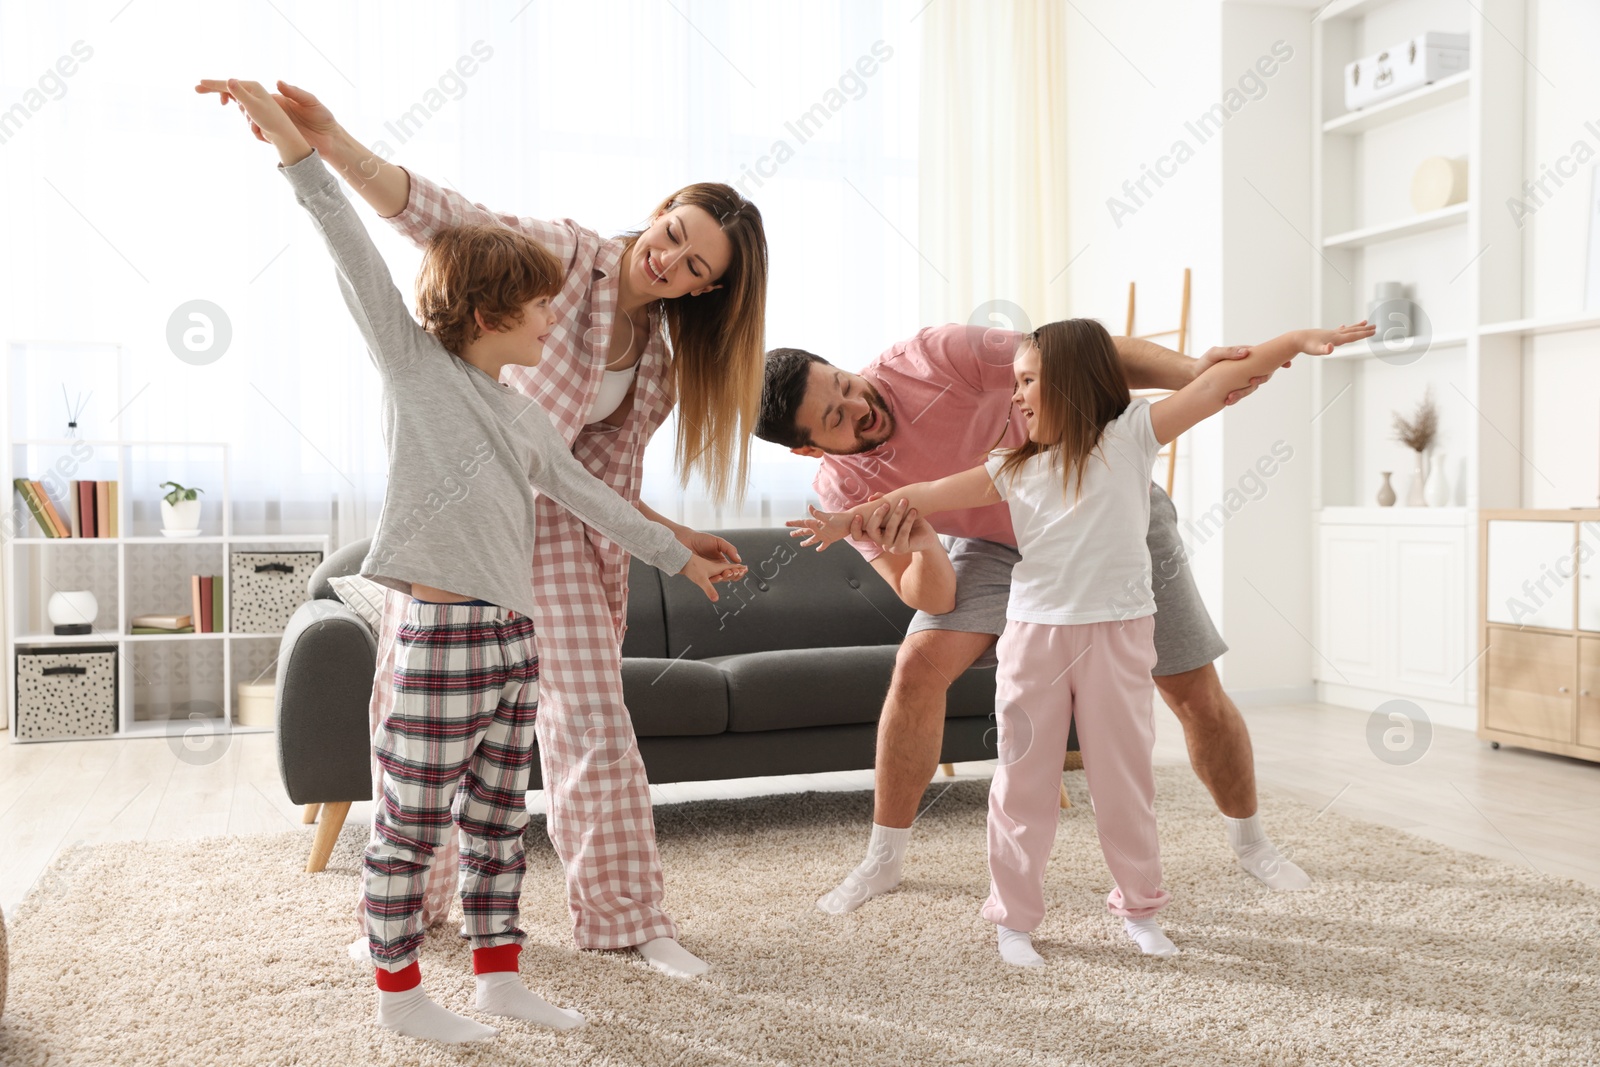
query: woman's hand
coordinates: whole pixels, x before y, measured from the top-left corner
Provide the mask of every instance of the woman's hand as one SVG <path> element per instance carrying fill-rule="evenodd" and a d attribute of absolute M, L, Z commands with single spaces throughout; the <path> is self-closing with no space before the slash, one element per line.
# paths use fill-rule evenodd
<path fill-rule="evenodd" d="M 219 92 L 224 103 L 231 99 L 235 101 L 248 120 L 253 134 L 259 139 L 276 147 L 285 166 L 300 162 L 311 154 L 313 148 L 275 97 L 258 82 L 227 79 L 226 81 L 206 80 L 196 86 L 196 92 Z"/>
<path fill-rule="evenodd" d="M 712 534 L 693 530 L 686 527 L 680 527 L 677 531 L 677 540 L 696 555 L 715 563 L 729 563 L 738 564 L 742 562 L 735 547 L 729 542 Z"/>
<path fill-rule="evenodd" d="M 270 94 L 271 98 L 291 121 L 307 143 L 328 157 L 341 130 L 329 109 L 310 93 L 280 80 L 276 83 L 279 93 Z M 231 80 L 203 79 L 195 87 L 197 93 L 218 93 L 220 103 L 225 105 L 231 101 L 237 102 L 250 125 L 251 131 L 259 140 L 271 142 L 264 130 L 252 117 L 237 93 L 230 88 Z M 242 84 L 260 87 L 259 83 L 249 82 Z"/>
<path fill-rule="evenodd" d="M 747 569 L 742 565 L 730 565 L 725 562 L 714 561 L 699 555 L 692 555 L 680 573 L 698 585 L 712 602 L 716 602 L 719 598 L 714 588 L 716 582 L 739 580 L 745 576 Z"/>

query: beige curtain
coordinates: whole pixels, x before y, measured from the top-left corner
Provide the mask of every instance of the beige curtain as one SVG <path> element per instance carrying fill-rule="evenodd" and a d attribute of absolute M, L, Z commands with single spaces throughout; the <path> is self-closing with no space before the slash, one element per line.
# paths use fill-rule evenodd
<path fill-rule="evenodd" d="M 1066 267 L 1075 254 L 1066 232 L 1064 6 L 1055 0 L 939 0 L 924 10 L 920 121 L 918 250 L 922 258 L 919 311 L 924 324 L 975 321 L 1032 327 L 1068 315 Z M 1007 307 L 1019 307 L 1025 322 L 1010 323 Z"/>

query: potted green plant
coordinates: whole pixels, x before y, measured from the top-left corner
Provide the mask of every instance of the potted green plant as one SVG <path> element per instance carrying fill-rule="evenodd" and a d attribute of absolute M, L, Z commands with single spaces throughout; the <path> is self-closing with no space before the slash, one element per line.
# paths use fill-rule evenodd
<path fill-rule="evenodd" d="M 197 498 L 203 489 L 186 487 L 174 482 L 168 481 L 160 484 L 159 488 L 170 489 L 161 499 L 161 510 L 164 535 L 171 537 L 186 537 L 198 535 L 201 515 L 201 501 Z"/>

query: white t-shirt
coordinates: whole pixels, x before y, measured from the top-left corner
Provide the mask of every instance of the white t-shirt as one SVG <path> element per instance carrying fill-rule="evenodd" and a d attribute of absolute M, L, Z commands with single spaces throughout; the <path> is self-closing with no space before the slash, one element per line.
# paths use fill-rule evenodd
<path fill-rule="evenodd" d="M 1135 398 L 1123 414 L 1107 425 L 1095 454 L 1090 457 L 1076 501 L 1073 485 L 1064 486 L 1058 451 L 1032 456 L 1022 468 L 995 482 L 998 493 L 1008 504 L 1021 558 L 1013 571 L 1007 614 L 1009 620 L 1057 625 L 1074 625 L 1139 618 L 1155 613 L 1147 538 L 1150 516 L 1150 477 L 1160 445 L 1153 432 L 1148 401 Z M 992 478 L 997 476 L 1004 456 L 996 452 L 985 464 Z"/>

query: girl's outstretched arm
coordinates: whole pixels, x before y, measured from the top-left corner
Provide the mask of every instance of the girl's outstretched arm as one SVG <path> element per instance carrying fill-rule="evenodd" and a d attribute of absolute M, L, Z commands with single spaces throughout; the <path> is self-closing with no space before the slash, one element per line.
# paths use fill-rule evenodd
<path fill-rule="evenodd" d="M 1330 330 L 1310 329 L 1291 331 L 1252 348 L 1245 358 L 1217 362 L 1177 392 L 1151 405 L 1151 421 L 1156 438 L 1164 445 L 1205 419 L 1224 409 L 1230 394 L 1250 386 L 1252 378 L 1267 374 L 1301 354 L 1328 355 L 1335 347 L 1373 336 L 1375 328 L 1363 322 Z"/>
<path fill-rule="evenodd" d="M 980 465 L 955 475 L 927 482 L 916 483 L 891 491 L 847 511 L 827 512 L 809 505 L 810 518 L 789 521 L 785 524 L 793 529 L 791 536 L 804 538 L 802 546 L 816 545 L 818 552 L 850 534 L 854 517 L 866 518 L 884 506 L 894 507 L 905 500 L 907 521 L 915 522 L 917 517 L 926 517 L 938 512 L 967 509 L 1000 502 L 1001 498 L 986 468 Z"/>

